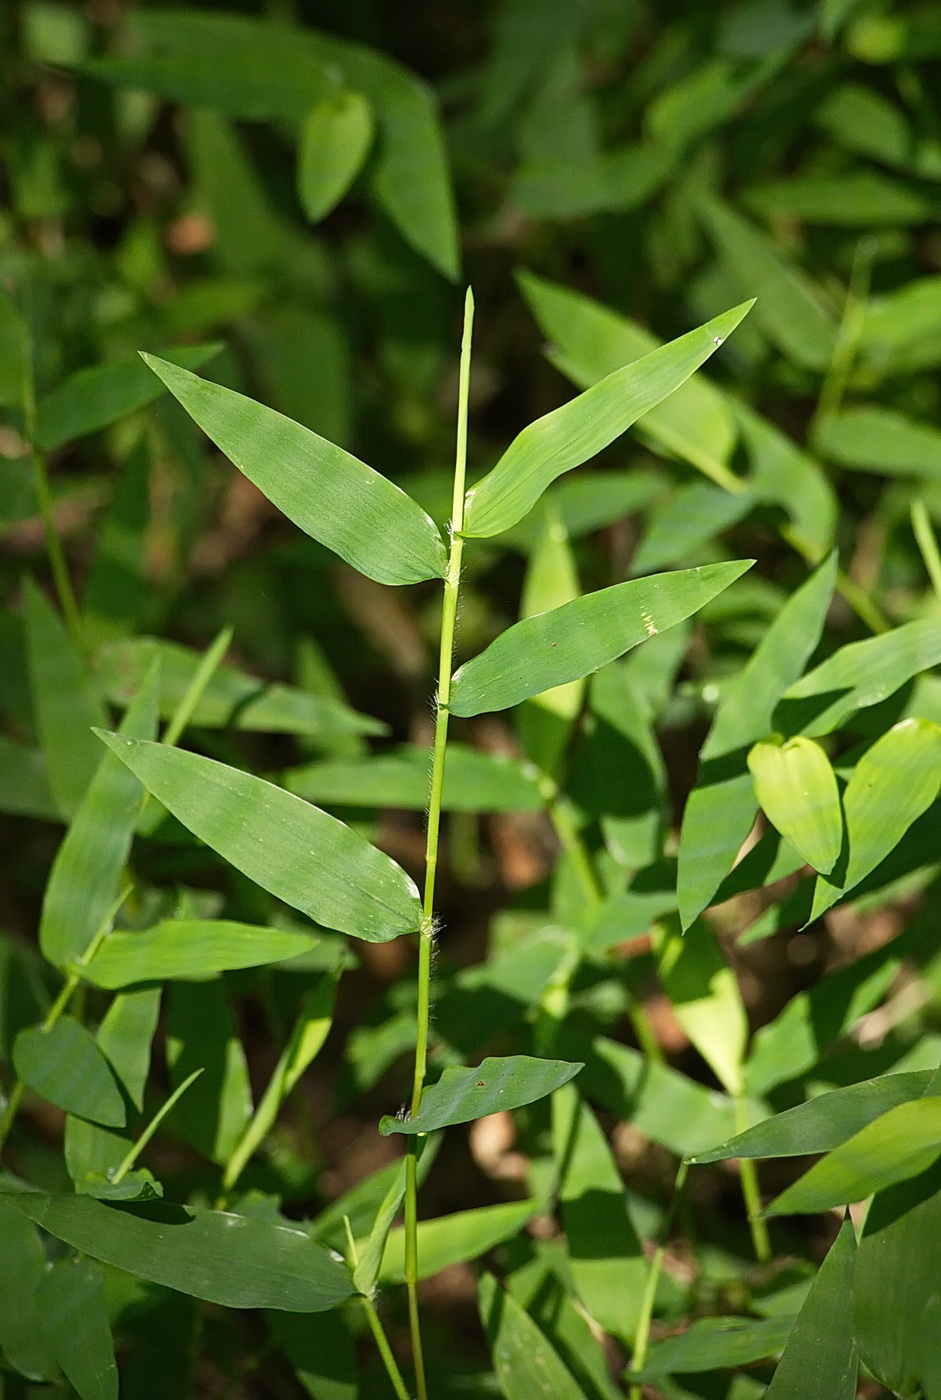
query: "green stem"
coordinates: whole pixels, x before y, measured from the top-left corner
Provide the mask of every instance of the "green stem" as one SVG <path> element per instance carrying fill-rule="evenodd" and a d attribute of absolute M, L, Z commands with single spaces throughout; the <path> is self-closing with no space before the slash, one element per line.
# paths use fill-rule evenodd
<path fill-rule="evenodd" d="M 115 1171 L 111 1179 L 113 1184 L 119 1184 L 135 1164 L 140 1154 L 152 1138 L 160 1124 L 195 1080 L 204 1072 L 204 1067 L 199 1067 L 190 1074 L 173 1092 L 154 1116 L 135 1142 L 131 1146 L 128 1152 Z"/>
<path fill-rule="evenodd" d="M 754 1251 L 759 1263 L 767 1263 L 772 1258 L 770 1242 L 766 1221 L 761 1217 L 761 1198 L 756 1166 L 753 1159 L 743 1158 L 738 1161 L 742 1194 L 747 1214 Z M 749 1125 L 744 1097 L 738 1096 L 735 1100 L 735 1115 L 737 1132 L 744 1132 Z"/>
<path fill-rule="evenodd" d="M 360 1300 L 387 1372 L 398 1400 L 411 1400 L 410 1396 L 373 1303 L 365 1295 Z"/>
<path fill-rule="evenodd" d="M 687 1163 L 681 1162 L 675 1180 L 673 1196 L 667 1215 L 661 1228 L 659 1241 L 647 1274 L 636 1331 L 631 1363 L 632 1371 L 641 1371 L 644 1365 L 647 1353 L 656 1294 L 671 1229 L 678 1204 L 684 1187 L 688 1169 Z M 631 1386 L 630 1400 L 642 1400 L 642 1386 L 638 1383 Z"/>
<path fill-rule="evenodd" d="M 922 498 L 918 498 L 911 503 L 911 521 L 914 534 L 933 587 L 938 598 L 941 599 L 941 555 L 926 505 Z"/>
<path fill-rule="evenodd" d="M 434 932 L 434 902 L 448 728 L 453 658 L 463 545 L 469 379 L 474 302 L 470 288 L 466 293 L 460 366 L 457 429 L 451 525 L 451 545 L 444 584 L 439 659 L 439 674 L 430 795 L 428 812 L 422 920 L 419 935 L 417 1030 L 411 1109 L 411 1116 L 418 1114 L 426 1076 L 430 1013 L 431 968 Z M 405 1276 L 408 1295 L 410 1327 L 418 1400 L 427 1400 L 417 1295 L 418 1265 L 417 1234 L 417 1138 L 410 1138 L 407 1153 L 405 1207 Z"/>

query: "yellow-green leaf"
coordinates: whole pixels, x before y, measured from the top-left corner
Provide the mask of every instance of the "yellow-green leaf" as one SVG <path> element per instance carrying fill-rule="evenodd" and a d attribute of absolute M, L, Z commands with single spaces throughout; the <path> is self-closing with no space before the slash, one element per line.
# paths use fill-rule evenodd
<path fill-rule="evenodd" d="M 313 222 L 319 221 L 331 211 L 347 191 L 363 165 L 373 139 L 374 121 L 370 104 L 362 94 L 353 90 L 325 96 L 313 106 L 304 123 L 298 159 L 298 194 L 307 217 Z"/>
<path fill-rule="evenodd" d="M 821 873 L 829 873 L 840 855 L 843 836 L 843 819 L 836 776 L 824 751 L 815 741 L 800 736 L 783 743 L 776 735 L 772 740 L 762 741 L 753 746 L 748 757 L 748 765 L 753 777 L 757 798 L 767 817 L 803 859 Z"/>

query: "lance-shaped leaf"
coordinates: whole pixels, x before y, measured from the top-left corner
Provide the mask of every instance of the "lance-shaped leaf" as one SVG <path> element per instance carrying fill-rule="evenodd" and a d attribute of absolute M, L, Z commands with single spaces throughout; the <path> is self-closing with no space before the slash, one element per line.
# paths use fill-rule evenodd
<path fill-rule="evenodd" d="M 445 574 L 445 551 L 439 531 L 427 514 L 392 482 L 350 454 L 305 427 L 248 398 L 152 356 L 143 355 L 145 361 L 213 441 L 248 478 L 298 526 L 367 576 L 386 584 L 405 584 Z"/>
<path fill-rule="evenodd" d="M 219 920 L 167 920 L 141 932 L 117 932 L 107 935 L 89 963 L 75 968 L 83 978 L 101 987 L 115 989 L 141 982 L 170 979 L 201 980 L 214 977 L 224 971 L 275 963 L 310 950 L 318 940 L 310 935 Z"/>
<path fill-rule="evenodd" d="M 931 1096 L 900 1104 L 869 1124 L 828 1154 L 766 1207 L 765 1215 L 815 1213 L 864 1199 L 877 1191 L 925 1171 L 941 1154 L 941 1097 Z"/>
<path fill-rule="evenodd" d="M 512 1295 L 504 1291 L 491 1274 L 483 1273 L 479 1282 L 479 1310 L 490 1347 L 497 1379 L 505 1400 L 533 1400 L 537 1397 L 555 1400 L 586 1400 L 584 1393 L 544 1334 Z"/>
<path fill-rule="evenodd" d="M 37 1301 L 41 1311 L 43 1329 L 50 1341 L 62 1370 L 81 1400 L 118 1400 L 118 1375 L 104 1291 L 104 1276 L 100 1265 L 89 1260 L 58 1260 L 46 1274 L 38 1290 Z"/>
<path fill-rule="evenodd" d="M 324 96 L 313 106 L 304 123 L 298 156 L 297 187 L 300 201 L 308 218 L 313 222 L 323 219 L 336 205 L 347 191 L 361 169 L 373 140 L 375 126 L 370 104 L 362 94 L 353 90 Z"/>
<path fill-rule="evenodd" d="M 418 1225 L 418 1275 L 420 1279 L 429 1277 L 454 1264 L 474 1261 L 482 1257 L 497 1245 L 519 1233 L 541 1206 L 536 1200 L 523 1200 L 460 1211 L 444 1217 L 420 1221 Z M 389 1233 L 379 1277 L 389 1283 L 402 1283 L 405 1277 L 405 1231 L 400 1226 Z"/>
<path fill-rule="evenodd" d="M 271 1308 L 294 1312 L 321 1312 L 341 1303 L 354 1292 L 347 1268 L 301 1230 L 261 1219 L 162 1202 L 109 1206 L 86 1195 L 53 1195 L 27 1190 L 5 1193 L 2 1199 L 54 1236 L 87 1255 L 149 1281 L 230 1308 Z"/>
<path fill-rule="evenodd" d="M 729 1093 L 736 1097 L 743 1092 L 742 1065 L 748 1037 L 748 1021 L 735 973 L 722 956 L 714 936 L 703 920 L 697 920 L 682 936 L 674 919 L 664 921 L 653 936 L 658 975 L 671 1001 L 674 1013 L 687 1035 Z"/>
<path fill-rule="evenodd" d="M 367 1296 L 371 1293 L 376 1284 L 388 1237 L 396 1216 L 399 1212 L 405 1195 L 407 1159 L 403 1157 L 399 1160 L 398 1169 L 378 1209 L 369 1235 L 360 1248 L 358 1259 L 353 1271 L 353 1282 L 358 1291 Z"/>
<path fill-rule="evenodd" d="M 167 1062 L 171 1087 L 178 1090 L 198 1069 L 200 1075 L 175 1103 L 172 1122 L 184 1139 L 213 1162 L 227 1164 L 248 1124 L 252 1110 L 252 1092 L 246 1055 L 234 1021 L 226 986 L 221 980 L 201 985 L 172 981 L 167 990 Z"/>
<path fill-rule="evenodd" d="M 512 706 L 532 696 L 594 672 L 638 644 L 689 617 L 751 567 L 752 560 L 724 563 L 632 580 L 586 595 L 551 611 L 523 620 L 505 631 L 485 651 L 458 669 L 454 677 L 450 707 L 456 715 L 467 716 Z"/>
<path fill-rule="evenodd" d="M 532 423 L 519 434 L 490 473 L 468 493 L 464 534 L 483 538 L 503 532 L 529 512 L 551 481 L 593 457 L 689 378 L 729 336 L 754 303 L 746 302 L 682 337 L 615 371 L 568 403 Z"/>
<path fill-rule="evenodd" d="M 773 1355 L 783 1349 L 795 1324 L 793 1316 L 785 1315 L 761 1320 L 739 1317 L 708 1317 L 697 1320 L 680 1335 L 671 1336 L 652 1347 L 641 1370 L 629 1373 L 633 1381 L 655 1381 L 659 1378 L 675 1374 L 696 1374 L 732 1367 L 745 1366 Z"/>
<path fill-rule="evenodd" d="M 702 751 L 697 784 L 686 801 L 678 857 L 677 898 L 684 929 L 711 903 L 750 830 L 757 810 L 752 782 L 746 766 L 747 745 L 764 737 L 772 729 L 771 716 L 776 703 L 789 684 L 800 675 L 819 638 L 832 594 L 838 560 L 834 552 L 795 592 L 774 619 L 749 661 L 725 690 L 711 730 Z"/>
<path fill-rule="evenodd" d="M 759 742 L 749 751 L 748 764 L 754 781 L 756 796 L 767 817 L 803 859 L 821 873 L 830 873 L 840 854 L 843 836 L 843 818 L 836 776 L 823 749 L 812 740 L 800 736 L 783 743 L 777 735 L 771 740 Z"/>
<path fill-rule="evenodd" d="M 251 775 L 190 752 L 102 733 L 101 737 L 159 801 L 204 842 L 262 887 L 319 923 L 376 943 L 418 929 L 421 905 L 413 882 L 397 864 L 335 818 L 277 787 Z"/>
<path fill-rule="evenodd" d="M 45 1251 L 39 1234 L 34 1225 L 10 1205 L 6 1196 L 0 1195 L 0 1257 L 4 1261 L 0 1273 L 0 1342 L 5 1360 L 22 1375 L 32 1380 L 54 1379 L 57 1373 L 57 1363 L 51 1344 L 43 1332 L 36 1294 L 47 1267 Z"/>
<path fill-rule="evenodd" d="M 847 1219 L 819 1270 L 795 1323 L 781 1360 L 766 1394 L 766 1400 L 853 1400 L 857 1393 L 858 1357 L 853 1327 L 852 1300 L 856 1246 L 853 1223 Z"/>
<path fill-rule="evenodd" d="M 40 403 L 38 441 L 40 448 L 54 449 L 110 425 L 154 401 L 162 392 L 136 354 L 111 363 L 78 370 Z M 167 362 L 192 370 L 199 368 L 219 352 L 220 344 L 161 350 Z"/>
<path fill-rule="evenodd" d="M 833 1150 L 895 1107 L 920 1097 L 931 1080 L 932 1071 L 913 1071 L 883 1076 L 822 1094 L 753 1126 L 709 1151 L 699 1152 L 687 1159 L 692 1163 L 702 1164 L 742 1157 L 757 1159 L 816 1154 Z"/>
<path fill-rule="evenodd" d="M 35 1026 L 19 1033 L 13 1046 L 13 1062 L 18 1076 L 34 1092 L 68 1112 L 106 1126 L 121 1127 L 125 1122 L 125 1106 L 120 1090 L 108 1063 L 89 1032 L 71 1016 L 63 1016 L 47 1031 Z"/>
<path fill-rule="evenodd" d="M 881 737 L 859 760 L 843 796 L 849 852 L 844 879 L 837 881 L 838 872 L 834 872 L 833 882 L 821 875 L 817 881 L 811 919 L 817 917 L 856 886 L 895 848 L 913 822 L 932 805 L 941 788 L 941 727 L 927 720 L 911 718 L 901 721 Z"/>
<path fill-rule="evenodd" d="M 61 967 L 83 956 L 112 910 L 120 879 L 128 857 L 143 796 L 140 782 L 112 755 L 102 752 L 97 770 L 56 855 L 44 896 L 39 936 L 41 949 L 48 960 Z M 153 668 L 123 719 L 120 734 L 150 740 L 156 732 L 159 674 Z"/>
<path fill-rule="evenodd" d="M 450 1066 L 445 1069 L 439 1081 L 425 1091 L 418 1114 L 405 1120 L 386 1115 L 380 1121 L 379 1130 L 383 1135 L 428 1133 L 438 1128 L 471 1121 L 501 1110 L 510 1110 L 539 1100 L 571 1080 L 584 1066 L 580 1063 L 520 1056 L 486 1058 L 479 1066 L 469 1068 Z"/>

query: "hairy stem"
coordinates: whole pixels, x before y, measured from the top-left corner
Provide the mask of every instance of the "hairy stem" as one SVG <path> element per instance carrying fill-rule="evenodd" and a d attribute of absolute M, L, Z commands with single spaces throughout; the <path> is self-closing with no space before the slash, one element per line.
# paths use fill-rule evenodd
<path fill-rule="evenodd" d="M 468 394 L 474 302 L 469 288 L 465 303 L 460 369 L 457 431 L 451 526 L 451 544 L 444 586 L 440 642 L 438 691 L 427 829 L 422 921 L 419 936 L 417 1032 L 412 1095 L 410 1109 L 412 1117 L 418 1114 L 426 1076 L 430 1010 L 431 967 L 434 931 L 434 903 L 448 727 L 453 657 L 462 558 L 466 463 Z M 418 1400 L 426 1400 L 427 1396 L 417 1297 L 418 1264 L 417 1243 L 417 1180 L 418 1138 L 410 1137 L 407 1151 L 405 1209 L 405 1276 L 408 1294 L 410 1326 Z"/>

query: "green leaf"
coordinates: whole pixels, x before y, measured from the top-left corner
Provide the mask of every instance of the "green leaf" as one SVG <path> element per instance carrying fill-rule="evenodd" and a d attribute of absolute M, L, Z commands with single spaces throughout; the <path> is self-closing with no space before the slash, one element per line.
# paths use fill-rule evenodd
<path fill-rule="evenodd" d="M 859 357 L 865 370 L 876 376 L 905 375 L 941 364 L 941 310 L 937 301 L 941 278 L 938 274 L 909 281 L 896 290 L 869 298 L 862 308 L 858 345 Z"/>
<path fill-rule="evenodd" d="M 868 1213 L 858 1251 L 853 1284 L 853 1324 L 862 1363 L 896 1395 L 914 1396 L 928 1378 L 937 1378 L 938 1325 L 941 1307 L 941 1164 L 936 1164 L 921 1176 L 904 1181 L 877 1194 Z M 935 1400 L 937 1386 L 927 1393 Z"/>
<path fill-rule="evenodd" d="M 748 763 L 754 782 L 756 796 L 767 817 L 803 859 L 821 873 L 829 873 L 839 857 L 843 839 L 843 818 L 836 776 L 823 749 L 812 740 L 798 736 L 784 743 L 776 736 L 771 740 L 758 743 L 749 752 Z"/>
<path fill-rule="evenodd" d="M 46 821 L 60 822 L 61 814 L 50 787 L 45 757 L 42 750 L 25 746 L 0 734 L 0 810 L 7 814 L 37 817 Z"/>
<path fill-rule="evenodd" d="M 574 1290 L 590 1316 L 606 1331 L 628 1343 L 633 1341 L 641 1308 L 648 1267 L 640 1241 L 628 1214 L 624 1185 L 599 1122 L 573 1085 L 566 1085 L 552 1097 L 552 1125 L 554 1154 L 560 1175 L 560 1205 Z"/>
<path fill-rule="evenodd" d="M 251 731 L 292 733 L 319 739 L 348 734 L 383 734 L 386 727 L 379 721 L 355 711 L 335 699 L 309 694 L 298 688 L 264 680 L 228 665 L 217 668 L 203 691 L 189 722 L 198 728 L 232 728 Z M 105 644 L 98 652 L 94 664 L 95 675 L 105 696 L 113 704 L 125 707 L 140 686 L 154 660 L 160 658 L 160 717 L 170 720 L 186 696 L 205 658 L 196 650 L 161 638 L 139 636 Z"/>
<path fill-rule="evenodd" d="M 50 1195 L 32 1190 L 6 1194 L 3 1199 L 51 1234 L 96 1259 L 154 1283 L 230 1308 L 273 1308 L 293 1312 L 322 1312 L 341 1303 L 354 1292 L 347 1269 L 301 1230 L 255 1218 L 162 1202 L 110 1206 L 83 1195 Z"/>
<path fill-rule="evenodd" d="M 152 356 L 141 356 L 205 432 L 228 457 L 295 524 L 369 577 L 386 584 L 403 584 L 445 575 L 445 550 L 437 527 L 420 507 L 388 479 L 332 443 L 269 408 Z"/>
<path fill-rule="evenodd" d="M 886 475 L 906 478 L 915 477 L 928 482 L 941 481 L 941 433 L 938 429 L 878 406 L 849 408 L 823 420 L 815 435 L 817 450 L 837 463 Z"/>
<path fill-rule="evenodd" d="M 454 676 L 450 708 L 454 714 L 465 716 L 507 708 L 527 698 L 593 672 L 635 646 L 692 615 L 751 567 L 751 561 L 737 561 L 638 579 L 596 591 L 544 614 L 526 619 L 505 631 L 482 653 L 458 669 Z"/>
<path fill-rule="evenodd" d="M 728 206 L 713 198 L 701 204 L 702 215 L 735 284 L 756 298 L 755 320 L 766 337 L 782 354 L 799 366 L 821 371 L 829 366 L 836 338 L 836 323 L 817 287 L 779 251 L 771 239 Z"/>
<path fill-rule="evenodd" d="M 580 388 L 586 388 L 659 347 L 656 339 L 645 329 L 579 293 L 525 271 L 517 275 L 520 287 L 550 347 L 547 353 L 552 362 Z M 637 420 L 638 430 L 662 452 L 683 458 L 719 484 L 736 485 L 727 467 L 737 436 L 733 419 L 721 393 L 700 375 L 689 379 L 659 404 Z"/>
<path fill-rule="evenodd" d="M 491 1274 L 484 1272 L 479 1279 L 479 1302 L 481 1318 L 490 1348 L 497 1379 L 506 1400 L 585 1400 L 583 1392 L 544 1335 L 511 1294 L 505 1292 Z"/>
<path fill-rule="evenodd" d="M 847 1218 L 819 1270 L 799 1314 L 766 1395 L 766 1400 L 853 1400 L 857 1393 L 858 1357 L 852 1319 L 852 1295 L 856 1254 L 856 1239 L 852 1222 Z"/>
<path fill-rule="evenodd" d="M 420 902 L 413 882 L 398 865 L 335 818 L 259 778 L 198 755 L 156 744 L 102 734 L 103 739 L 160 802 L 199 838 L 263 888 L 320 923 L 378 943 L 419 928 Z"/>
<path fill-rule="evenodd" d="M 910 718 L 900 722 L 881 736 L 858 761 L 843 796 L 849 852 L 845 874 L 834 872 L 833 881 L 822 875 L 818 877 L 810 919 L 815 919 L 860 883 L 895 848 L 914 821 L 933 804 L 941 788 L 941 727 L 928 720 Z"/>
<path fill-rule="evenodd" d="M 783 1349 L 792 1331 L 795 1320 L 793 1316 L 783 1316 L 759 1320 L 736 1317 L 709 1317 L 696 1320 L 680 1335 L 669 1337 L 651 1347 L 641 1370 L 629 1373 L 631 1379 L 640 1382 L 654 1382 L 659 1378 L 677 1374 L 697 1374 L 727 1368 L 745 1366 L 776 1354 Z"/>
<path fill-rule="evenodd" d="M 539 1209 L 539 1201 L 523 1200 L 460 1211 L 443 1217 L 420 1221 L 418 1225 L 418 1278 L 427 1278 L 454 1264 L 477 1260 L 504 1241 L 518 1234 Z M 379 1276 L 383 1282 L 402 1283 L 405 1277 L 405 1247 L 404 1228 L 395 1228 L 388 1236 Z"/>
<path fill-rule="evenodd" d="M 835 583 L 837 563 L 835 552 L 796 590 L 780 610 L 744 668 L 725 689 L 713 724 L 702 750 L 697 785 L 689 795 L 684 813 L 678 857 L 677 892 L 684 929 L 708 906 L 731 868 L 753 823 L 757 808 L 751 777 L 746 767 L 747 746 L 768 735 L 775 705 L 793 679 L 801 673 L 821 634 Z"/>
<path fill-rule="evenodd" d="M 42 449 L 52 450 L 115 423 L 153 402 L 162 392 L 136 354 L 108 364 L 90 367 L 77 372 L 40 402 L 37 442 Z M 160 352 L 165 361 L 189 370 L 198 369 L 218 354 L 221 347 L 217 344 L 166 349 Z"/>
<path fill-rule="evenodd" d="M 702 920 L 696 920 L 684 936 L 665 920 L 653 935 L 658 975 L 671 1001 L 673 1012 L 686 1034 L 728 1092 L 735 1097 L 743 1092 L 742 1066 L 748 1037 L 748 1021 L 735 973 L 722 956 L 714 936 Z"/>
<path fill-rule="evenodd" d="M 410 1135 L 428 1133 L 438 1128 L 471 1121 L 497 1111 L 517 1108 L 543 1098 L 573 1078 L 583 1068 L 583 1064 L 522 1056 L 484 1059 L 479 1066 L 469 1068 L 450 1066 L 445 1069 L 439 1081 L 424 1092 L 418 1114 L 403 1120 L 387 1115 L 380 1120 L 379 1131 L 383 1134 L 402 1133 Z"/>
<path fill-rule="evenodd" d="M 24 625 L 31 694 L 37 732 L 45 759 L 49 784 L 60 812 L 66 819 L 75 813 L 100 762 L 91 727 L 107 724 L 107 715 L 101 702 L 91 689 L 82 663 L 56 611 L 31 579 L 27 579 L 24 589 Z"/>
<path fill-rule="evenodd" d="M 808 223 L 833 227 L 861 225 L 871 228 L 917 225 L 936 220 L 941 209 L 941 204 L 929 194 L 873 169 L 862 168 L 837 176 L 791 176 L 786 179 L 764 181 L 744 191 L 744 201 L 751 210 L 765 218 L 786 217 L 799 219 Z"/>
<path fill-rule="evenodd" d="M 930 1070 L 887 1075 L 823 1093 L 751 1127 L 716 1147 L 689 1157 L 691 1163 L 702 1164 L 742 1157 L 759 1159 L 824 1153 L 838 1147 L 891 1109 L 920 1097 L 931 1079 Z"/>
<path fill-rule="evenodd" d="M 283 776 L 284 786 L 293 793 L 320 804 L 332 805 L 390 807 L 423 811 L 427 805 L 431 757 L 425 745 L 410 745 L 377 756 L 323 761 L 288 770 Z M 541 810 L 544 800 L 529 769 L 509 755 L 487 753 L 459 743 L 448 743 L 442 810 L 478 812 Z"/>
<path fill-rule="evenodd" d="M 14 1043 L 12 1058 L 18 1077 L 38 1095 L 68 1112 L 107 1126 L 122 1127 L 126 1121 L 124 1101 L 111 1069 L 89 1032 L 75 1019 L 67 1015 L 61 1017 L 49 1031 L 34 1027 L 20 1032 Z"/>
<path fill-rule="evenodd" d="M 530 424 L 514 440 L 493 469 L 468 494 L 464 534 L 472 537 L 493 536 L 511 527 L 531 509 L 547 486 L 559 476 L 593 457 L 691 376 L 732 332 L 750 308 L 750 302 L 726 312 L 696 330 L 615 371 L 560 408 Z"/>
<path fill-rule="evenodd" d="M 118 1375 L 104 1292 L 104 1278 L 101 1266 L 89 1260 L 58 1260 L 47 1272 L 38 1290 L 37 1302 L 41 1311 L 43 1329 L 49 1339 L 62 1370 L 81 1400 L 118 1400 Z"/>
<path fill-rule="evenodd" d="M 57 1373 L 55 1354 L 43 1330 L 36 1294 L 46 1269 L 46 1256 L 39 1234 L 34 1225 L 13 1208 L 6 1196 L 0 1196 L 0 1257 L 4 1261 L 0 1273 L 0 1347 L 8 1364 L 23 1376 L 36 1381 L 54 1379 Z"/>
<path fill-rule="evenodd" d="M 105 753 L 56 855 L 44 895 L 39 935 L 42 952 L 49 961 L 62 967 L 82 958 L 111 915 L 118 885 L 127 862 L 144 793 L 138 780 L 113 755 Z M 156 732 L 159 676 L 153 669 L 123 719 L 120 734 L 150 739 Z"/>
<path fill-rule="evenodd" d="M 648 516 L 647 529 L 631 561 L 631 573 L 638 574 L 679 562 L 684 562 L 712 548 L 707 543 L 750 512 L 755 504 L 755 496 L 746 489 L 735 494 L 707 482 L 697 481 L 672 493 L 652 509 Z"/>
<path fill-rule="evenodd" d="M 821 467 L 789 437 L 737 399 L 730 406 L 752 465 L 749 483 L 756 496 L 769 504 L 778 504 L 790 519 L 790 539 L 808 561 L 816 563 L 822 560 L 833 546 L 838 515 L 836 494 Z"/>
<path fill-rule="evenodd" d="M 315 223 L 326 216 L 342 198 L 363 166 L 374 137 L 374 121 L 369 101 L 355 90 L 322 97 L 309 112 L 302 130 L 297 172 L 298 196 L 308 218 Z"/>
<path fill-rule="evenodd" d="M 29 341 L 25 323 L 11 297 L 4 290 L 0 295 L 0 404 L 6 407 L 19 406 L 22 402 L 29 351 Z"/>
<path fill-rule="evenodd" d="M 140 982 L 169 979 L 200 980 L 211 978 L 224 971 L 276 963 L 310 950 L 318 940 L 310 935 L 225 921 L 191 920 L 167 920 L 141 932 L 118 932 L 107 935 L 91 961 L 75 969 L 82 977 L 98 986 L 114 990 Z"/>
<path fill-rule="evenodd" d="M 877 1191 L 925 1171 L 941 1153 L 941 1097 L 923 1097 L 895 1106 L 867 1125 L 820 1160 L 796 1182 L 779 1195 L 763 1212 L 767 1215 L 810 1214 L 862 1200 Z"/>
<path fill-rule="evenodd" d="M 354 1287 L 362 1294 L 369 1296 L 375 1287 L 389 1234 L 396 1216 L 400 1211 L 405 1194 L 407 1161 L 404 1156 L 397 1164 L 398 1169 L 392 1179 L 375 1215 L 368 1238 L 363 1242 L 353 1273 Z"/>
<path fill-rule="evenodd" d="M 914 676 L 941 663 L 941 623 L 924 620 L 904 624 L 886 633 L 844 646 L 786 689 L 774 711 L 773 726 L 785 734 L 803 733 L 812 736 L 826 735 L 842 725 L 856 710 L 877 704 L 892 694 Z"/>
<path fill-rule="evenodd" d="M 341 1313 L 335 1313 L 327 1327 L 313 1328 L 303 1315 L 281 1312 L 270 1312 L 266 1318 L 272 1336 L 293 1367 L 298 1380 L 312 1400 L 359 1400 L 356 1358 L 353 1339 Z"/>
<path fill-rule="evenodd" d="M 171 1121 L 191 1145 L 211 1161 L 226 1165 L 245 1132 L 252 1113 L 252 1095 L 246 1056 L 233 1019 L 230 1003 L 222 981 L 205 984 L 174 982 L 168 987 L 167 1058 L 171 1088 L 178 1089 L 197 1069 L 203 1072 L 176 1104 Z"/>

